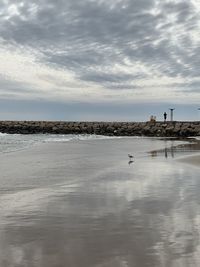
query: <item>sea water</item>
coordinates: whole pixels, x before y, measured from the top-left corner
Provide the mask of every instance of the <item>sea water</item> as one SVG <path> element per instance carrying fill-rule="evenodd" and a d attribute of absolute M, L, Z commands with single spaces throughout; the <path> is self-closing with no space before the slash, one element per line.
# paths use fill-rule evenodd
<path fill-rule="evenodd" d="M 28 135 L 18 134 L 12 134 L 0 133 L 0 153 L 12 152 L 20 150 L 26 149 L 37 144 L 48 143 L 76 141 L 85 140 L 108 139 L 117 138 L 121 138 L 119 137 L 113 137 L 97 135 L 90 135 L 88 134 L 84 135 L 67 134 L 69 135 L 57 134 L 32 134 Z"/>

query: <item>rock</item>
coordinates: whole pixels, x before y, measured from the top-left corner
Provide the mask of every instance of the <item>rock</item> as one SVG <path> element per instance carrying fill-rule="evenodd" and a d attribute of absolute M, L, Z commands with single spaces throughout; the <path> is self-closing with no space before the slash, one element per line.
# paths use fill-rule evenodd
<path fill-rule="evenodd" d="M 200 135 L 200 122 L 168 122 L 164 123 L 160 122 L 71 122 L 55 121 L 57 122 L 49 121 L 0 121 L 0 131 L 6 133 L 21 133 L 25 134 L 40 133 L 73 134 L 84 134 L 86 133 L 91 134 L 95 133 L 96 134 L 110 135 L 125 136 L 143 135 L 150 136 L 180 136 L 184 137 L 191 136 Z"/>

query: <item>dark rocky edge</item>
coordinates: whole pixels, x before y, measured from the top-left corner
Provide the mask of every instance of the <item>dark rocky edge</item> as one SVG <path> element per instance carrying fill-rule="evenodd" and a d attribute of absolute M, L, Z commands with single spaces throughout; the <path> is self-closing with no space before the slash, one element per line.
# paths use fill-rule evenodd
<path fill-rule="evenodd" d="M 36 134 L 40 133 L 61 134 L 91 134 L 115 136 L 147 136 L 170 137 L 181 137 L 200 136 L 200 121 L 189 122 L 182 122 L 178 121 L 174 122 L 114 122 L 76 122 L 54 121 L 0 121 L 0 132 L 4 133 L 17 134 Z"/>

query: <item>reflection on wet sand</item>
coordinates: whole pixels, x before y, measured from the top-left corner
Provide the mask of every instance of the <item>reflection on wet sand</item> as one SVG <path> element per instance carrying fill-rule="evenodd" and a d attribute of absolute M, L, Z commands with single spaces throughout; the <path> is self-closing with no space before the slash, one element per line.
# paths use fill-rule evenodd
<path fill-rule="evenodd" d="M 139 140 L 129 140 L 89 143 L 58 145 L 36 150 L 28 155 L 21 153 L 17 168 L 31 162 L 31 169 L 38 161 L 38 154 L 39 150 L 43 169 L 39 169 L 30 175 L 24 174 L 24 182 L 28 188 L 18 191 L 10 186 L 9 193 L 0 196 L 0 214 L 1 218 L 0 229 L 0 266 L 12 266 L 71 267 L 113 267 L 130 266 L 145 267 L 150 266 L 161 267 L 191 267 L 200 265 L 199 253 L 200 249 L 199 235 L 200 231 L 200 186 L 199 173 L 197 169 L 187 168 L 184 164 L 164 159 L 157 148 L 157 157 L 151 158 L 140 152 L 142 147 L 152 152 L 154 147 L 159 145 L 150 140 L 143 140 L 136 151 Z M 134 153 L 137 159 L 134 163 L 134 168 L 128 168 L 126 152 L 130 146 L 135 147 Z M 39 175 L 41 180 L 43 176 L 48 175 L 46 182 L 37 187 L 30 187 Z M 12 164 L 12 157 L 8 157 L 1 164 Z M 21 174 L 23 176 L 22 172 L 15 170 L 15 175 Z M 74 163 L 70 158 L 76 158 L 78 162 Z M 59 169 L 57 159 L 59 154 Z M 69 157 L 65 155 L 68 150 Z M 59 177 L 62 168 L 64 170 Z M 30 179 L 28 184 L 26 179 Z"/>
<path fill-rule="evenodd" d="M 169 158 L 169 157 L 173 158 L 177 155 L 178 156 L 186 154 L 189 152 L 190 155 L 193 151 L 193 153 L 198 152 L 200 151 L 200 142 L 196 140 L 196 141 L 191 140 L 189 143 L 185 144 L 177 145 L 175 141 L 168 141 L 166 145 L 165 143 L 165 148 L 163 149 L 157 150 L 153 150 L 149 152 L 152 158 L 164 155 L 165 158 Z"/>
<path fill-rule="evenodd" d="M 174 146 L 169 147 L 171 148 L 165 148 L 161 151 L 155 151 L 157 150 L 148 152 L 150 153 L 152 158 L 156 157 L 163 153 L 165 158 L 169 158 L 168 157 L 174 158 L 174 152 L 175 154 L 174 147 Z"/>

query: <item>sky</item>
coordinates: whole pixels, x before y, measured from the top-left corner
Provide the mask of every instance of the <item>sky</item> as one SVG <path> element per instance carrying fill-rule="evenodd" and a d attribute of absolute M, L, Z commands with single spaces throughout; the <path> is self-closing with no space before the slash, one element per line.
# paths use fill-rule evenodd
<path fill-rule="evenodd" d="M 175 108 L 174 115 L 174 120 L 200 120 L 200 63 L 200 0 L 194 0 L 30 0 L 0 0 L 0 119 L 21 120 L 72 120 L 103 121 L 147 121 L 151 115 L 155 115 L 158 120 L 162 120 L 165 111 L 169 114 L 169 108 Z"/>

